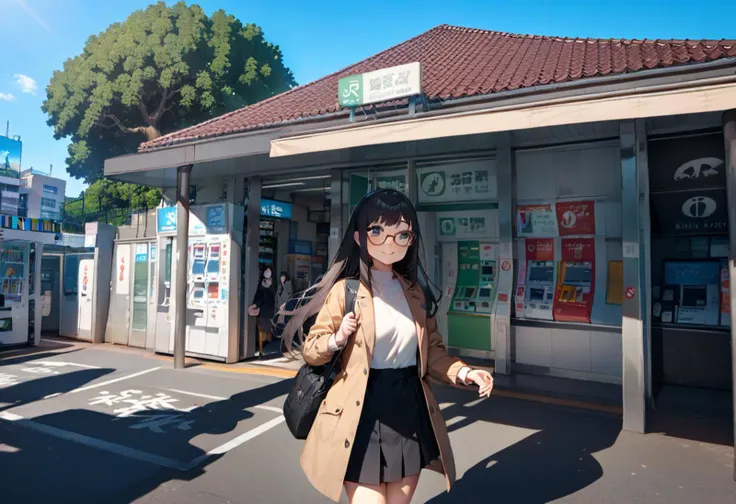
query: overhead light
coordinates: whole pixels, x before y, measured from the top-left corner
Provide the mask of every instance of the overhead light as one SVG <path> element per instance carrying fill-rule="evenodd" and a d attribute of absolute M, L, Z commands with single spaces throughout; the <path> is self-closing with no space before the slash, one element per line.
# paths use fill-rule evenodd
<path fill-rule="evenodd" d="M 319 188 L 314 188 L 298 189 L 291 192 L 320 192 L 318 191 L 326 192 L 330 190 L 330 187 L 317 187 Z"/>
<path fill-rule="evenodd" d="M 332 176 L 328 174 L 326 175 L 320 175 L 310 176 L 291 178 L 285 178 L 273 180 L 271 183 L 282 183 L 304 181 L 318 180 L 327 179 Z"/>
<path fill-rule="evenodd" d="M 288 183 L 274 184 L 262 186 L 262 189 L 271 189 L 285 187 L 302 186 L 306 185 L 302 182 L 290 182 Z"/>

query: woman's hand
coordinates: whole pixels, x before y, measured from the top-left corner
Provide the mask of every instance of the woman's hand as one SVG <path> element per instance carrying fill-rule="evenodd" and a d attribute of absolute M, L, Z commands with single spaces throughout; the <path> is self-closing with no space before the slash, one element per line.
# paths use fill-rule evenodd
<path fill-rule="evenodd" d="M 475 383 L 479 388 L 479 395 L 482 397 L 490 397 L 493 387 L 493 377 L 487 370 L 474 369 L 467 373 L 466 382 Z"/>
<path fill-rule="evenodd" d="M 248 313 L 249 315 L 254 317 L 259 315 L 260 311 L 260 307 L 259 309 L 256 304 L 254 304 L 248 307 Z"/>
<path fill-rule="evenodd" d="M 354 333 L 357 328 L 358 318 L 354 311 L 344 316 L 341 325 L 339 329 L 335 335 L 335 342 L 339 347 L 343 347 L 347 341 L 350 336 Z"/>

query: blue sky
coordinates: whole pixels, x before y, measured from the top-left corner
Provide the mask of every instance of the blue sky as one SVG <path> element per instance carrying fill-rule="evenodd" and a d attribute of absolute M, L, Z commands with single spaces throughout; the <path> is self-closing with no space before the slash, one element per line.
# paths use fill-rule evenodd
<path fill-rule="evenodd" d="M 278 2 L 255 0 L 203 0 L 198 3 L 209 13 L 221 7 L 245 22 L 254 22 L 262 26 L 268 40 L 281 46 L 287 64 L 293 71 L 298 82 L 302 84 L 353 63 L 433 27 L 445 23 L 508 32 L 579 37 L 630 38 L 736 38 L 736 1 L 718 0 L 700 3 L 685 0 L 593 1 L 580 0 L 532 1 L 461 0 L 443 1 L 438 0 L 374 2 L 282 0 Z M 40 108 L 45 95 L 45 88 L 54 70 L 60 68 L 66 59 L 79 53 L 89 35 L 103 31 L 113 22 L 122 21 L 132 12 L 152 3 L 144 0 L 101 1 L 97 0 L 0 0 L 0 132 L 5 135 L 6 121 L 10 121 L 10 135 L 20 135 L 23 141 L 23 168 L 47 169 L 54 164 L 54 175 L 67 177 L 64 164 L 67 142 L 55 140 Z M 81 181 L 73 180 L 67 184 L 67 195 L 77 196 L 83 188 Z"/>

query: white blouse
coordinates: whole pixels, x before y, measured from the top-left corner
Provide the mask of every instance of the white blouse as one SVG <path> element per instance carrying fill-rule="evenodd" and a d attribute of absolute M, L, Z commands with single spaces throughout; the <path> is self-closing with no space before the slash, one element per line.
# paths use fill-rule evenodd
<path fill-rule="evenodd" d="M 418 342 L 415 322 L 401 283 L 395 276 L 393 272 L 387 272 L 372 270 L 373 298 L 376 336 L 371 367 L 375 369 L 395 369 L 413 366 L 417 364 L 416 359 Z M 463 367 L 458 374 L 458 383 L 465 383 L 466 377 L 471 368 Z M 339 350 L 333 334 L 329 340 L 329 346 L 332 351 Z"/>

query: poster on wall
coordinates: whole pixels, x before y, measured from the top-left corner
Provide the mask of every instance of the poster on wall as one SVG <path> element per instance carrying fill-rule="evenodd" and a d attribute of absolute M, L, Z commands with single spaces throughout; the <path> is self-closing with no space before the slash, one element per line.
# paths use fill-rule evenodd
<path fill-rule="evenodd" d="M 417 168 L 417 176 L 419 184 L 418 199 L 419 204 L 427 204 L 462 201 L 463 202 L 497 200 L 496 161 L 492 159 L 484 159 Z"/>
<path fill-rule="evenodd" d="M 728 266 L 722 266 L 720 276 L 720 318 L 721 316 L 720 323 L 723 326 L 730 326 L 730 284 Z"/>
<path fill-rule="evenodd" d="M 595 238 L 568 238 L 561 241 L 561 253 L 563 261 L 578 262 L 595 261 Z"/>
<path fill-rule="evenodd" d="M 443 212 L 437 213 L 437 227 L 440 241 L 488 238 L 493 238 L 497 237 L 497 221 L 496 210 L 491 209 L 487 210 L 480 210 L 461 212 Z"/>
<path fill-rule="evenodd" d="M 538 239 L 530 238 L 525 239 L 526 259 L 528 261 L 554 261 L 554 239 L 550 238 L 540 238 Z"/>
<path fill-rule="evenodd" d="M 560 236 L 595 234 L 595 202 L 591 200 L 586 201 L 564 202 L 556 203 L 555 208 Z"/>
<path fill-rule="evenodd" d="M 517 206 L 517 236 L 524 236 L 554 237 L 558 235 L 558 231 L 557 218 L 555 212 L 554 204 L 540 204 L 538 205 L 523 205 Z"/>
<path fill-rule="evenodd" d="M 124 295 L 128 295 L 130 288 L 128 278 L 131 266 L 128 264 L 130 255 L 130 249 L 131 245 L 127 244 L 118 245 L 117 252 L 116 268 L 114 273 L 116 278 L 116 294 Z"/>
<path fill-rule="evenodd" d="M 728 222 L 727 197 L 725 189 L 702 189 L 704 190 L 677 192 L 656 193 L 650 194 L 651 209 L 652 231 L 657 234 L 675 235 L 680 234 L 723 234 L 728 233 Z"/>

